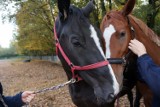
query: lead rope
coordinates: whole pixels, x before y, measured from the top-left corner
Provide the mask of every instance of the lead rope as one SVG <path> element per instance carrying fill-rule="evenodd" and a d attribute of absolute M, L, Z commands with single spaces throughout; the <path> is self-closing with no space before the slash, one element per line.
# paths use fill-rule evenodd
<path fill-rule="evenodd" d="M 63 87 L 67 85 L 72 84 L 76 82 L 76 80 L 77 79 L 73 78 L 72 79 L 64 83 L 60 84 L 56 86 L 53 86 L 49 88 L 45 88 L 34 92 L 34 94 L 43 93 L 48 91 L 52 91 Z M 25 107 L 29 107 L 29 103 L 28 102 L 25 106 Z"/>
<path fill-rule="evenodd" d="M 53 86 L 49 88 L 45 88 L 34 92 L 34 94 L 43 93 L 49 91 L 55 90 L 65 86 L 76 82 L 76 79 L 72 78 L 72 79 L 64 83 L 60 84 L 56 86 Z"/>
<path fill-rule="evenodd" d="M 8 107 L 4 101 L 2 95 L 0 93 L 0 100 L 2 103 L 4 107 Z"/>

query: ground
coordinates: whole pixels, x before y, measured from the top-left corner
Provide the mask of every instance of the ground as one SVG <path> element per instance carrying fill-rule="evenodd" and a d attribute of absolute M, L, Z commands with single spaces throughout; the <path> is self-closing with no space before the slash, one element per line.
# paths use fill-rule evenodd
<path fill-rule="evenodd" d="M 30 62 L 17 61 L 9 60 L 0 60 L 0 82 L 2 83 L 4 90 L 4 95 L 7 96 L 13 95 L 21 91 L 30 90 L 37 91 L 37 90 L 53 86 L 53 85 L 57 85 L 61 83 L 63 83 L 67 81 L 65 72 L 64 71 L 61 65 L 62 64 L 50 62 L 46 61 L 34 60 Z M 68 91 L 68 87 L 66 86 L 62 88 L 57 90 L 44 93 L 37 94 L 35 98 L 29 105 L 31 107 L 76 107 L 72 102 Z M 120 107 L 129 107 L 129 104 L 127 99 L 125 95 L 123 98 L 120 98 Z M 143 107 L 143 104 L 140 106 Z"/>

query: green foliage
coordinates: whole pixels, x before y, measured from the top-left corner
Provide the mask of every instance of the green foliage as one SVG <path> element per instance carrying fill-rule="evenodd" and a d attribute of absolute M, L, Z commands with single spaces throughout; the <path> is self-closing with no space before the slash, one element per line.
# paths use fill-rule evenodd
<path fill-rule="evenodd" d="M 148 12 L 151 12 L 152 8 L 151 6 L 147 5 L 142 5 L 139 7 L 135 8 L 134 12 L 133 10 L 133 15 L 136 16 L 136 17 L 141 19 L 142 21 L 143 19 L 143 22 L 147 23 L 147 16 Z"/>
<path fill-rule="evenodd" d="M 0 59 L 8 58 L 12 57 L 17 56 L 17 54 L 15 50 L 14 46 L 12 46 L 9 48 L 2 48 L 0 45 Z"/>
<path fill-rule="evenodd" d="M 53 19 L 49 9 L 50 8 L 48 2 L 43 1 L 39 2 L 40 1 L 34 1 L 28 0 L 27 2 L 23 2 L 21 5 L 21 7 L 18 11 L 16 17 L 16 21 L 19 29 L 18 30 L 18 34 L 16 38 L 18 41 L 19 50 L 21 50 L 21 54 L 36 55 L 50 55 L 54 53 L 53 38 Z"/>
<path fill-rule="evenodd" d="M 55 47 L 53 37 L 53 29 L 54 23 L 58 13 L 57 4 L 57 0 L 13 0 L 15 3 L 14 7 L 18 10 L 16 14 L 11 14 L 8 16 L 12 19 L 15 18 L 18 29 L 17 34 L 14 35 L 15 39 L 12 44 L 16 47 L 16 51 L 20 54 L 31 55 L 50 55 L 55 54 Z M 160 34 L 160 2 L 159 0 L 155 0 L 154 5 L 152 5 L 142 4 L 142 0 L 137 0 L 135 8 L 133 12 L 133 15 L 139 18 L 145 22 L 146 24 L 147 22 L 148 13 L 149 14 L 157 13 L 155 15 L 155 20 L 154 18 L 155 23 L 153 29 L 159 36 Z M 96 6 L 94 12 L 90 15 L 90 19 L 92 23 L 98 27 L 99 27 L 101 21 L 106 12 L 108 12 L 112 9 L 116 10 L 120 10 L 123 7 L 127 0 L 95 0 Z M 91 0 L 71 0 L 71 3 L 79 7 L 83 7 Z M 6 7 L 1 9 L 6 9 L 7 5 L 11 3 L 11 1 L 7 1 L 3 0 L 3 2 L 0 2 L 0 7 Z M 148 2 L 148 0 L 145 1 Z"/>
<path fill-rule="evenodd" d="M 160 11 L 159 13 L 156 17 L 155 22 L 156 22 L 154 27 L 154 31 L 160 36 Z"/>
<path fill-rule="evenodd" d="M 133 15 L 137 17 L 138 18 L 139 18 L 143 21 L 153 30 L 159 35 L 160 35 L 160 30 L 159 32 L 160 26 L 160 1 L 156 0 L 158 1 L 154 0 L 156 1 L 152 4 L 154 5 L 148 4 L 142 4 L 141 0 L 137 3 L 136 7 L 133 12 Z M 152 17 L 149 17 L 150 16 Z M 150 18 L 152 19 L 149 19 Z"/>

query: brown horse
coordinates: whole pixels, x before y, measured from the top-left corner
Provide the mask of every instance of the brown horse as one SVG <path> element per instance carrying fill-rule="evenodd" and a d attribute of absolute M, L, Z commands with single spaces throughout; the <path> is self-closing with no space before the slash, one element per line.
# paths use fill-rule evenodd
<path fill-rule="evenodd" d="M 128 0 L 128 1 L 122 10 L 118 11 L 112 11 L 106 14 L 103 19 L 101 25 L 101 30 L 103 33 L 104 38 L 106 46 L 105 54 L 106 58 L 110 59 L 114 58 L 115 59 L 122 58 L 123 60 L 123 57 L 128 65 L 128 62 L 130 66 L 126 65 L 124 68 L 124 65 L 120 64 L 111 64 L 111 66 L 117 78 L 123 78 L 123 72 L 126 68 L 130 70 L 132 69 L 130 67 L 136 68 L 135 64 L 136 60 L 136 56 L 128 49 L 128 45 L 131 39 L 135 38 L 140 41 L 144 44 L 147 50 L 147 53 L 152 57 L 156 64 L 160 65 L 160 56 L 159 58 L 160 52 L 160 38 L 144 23 L 142 21 L 131 15 L 129 14 L 131 13 L 133 9 L 135 4 L 135 0 Z M 148 86 L 143 82 L 138 80 L 137 84 L 136 82 L 137 88 L 142 96 L 143 96 L 146 107 L 151 107 L 152 99 L 152 93 Z M 132 78 L 134 82 L 136 80 L 135 75 L 133 77 L 131 74 L 130 79 L 132 82 Z M 132 65 L 132 60 L 134 63 L 133 67 Z M 134 74 L 136 73 L 137 76 L 137 73 L 135 72 L 131 72 Z M 132 73 L 129 71 L 128 71 L 128 72 Z"/>

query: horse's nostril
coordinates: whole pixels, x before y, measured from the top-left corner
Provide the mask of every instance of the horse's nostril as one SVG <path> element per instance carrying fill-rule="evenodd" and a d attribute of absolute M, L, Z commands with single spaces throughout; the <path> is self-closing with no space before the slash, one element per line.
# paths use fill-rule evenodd
<path fill-rule="evenodd" d="M 110 102 L 112 102 L 113 101 L 115 97 L 113 93 L 110 93 L 108 96 L 108 97 L 107 101 Z"/>

